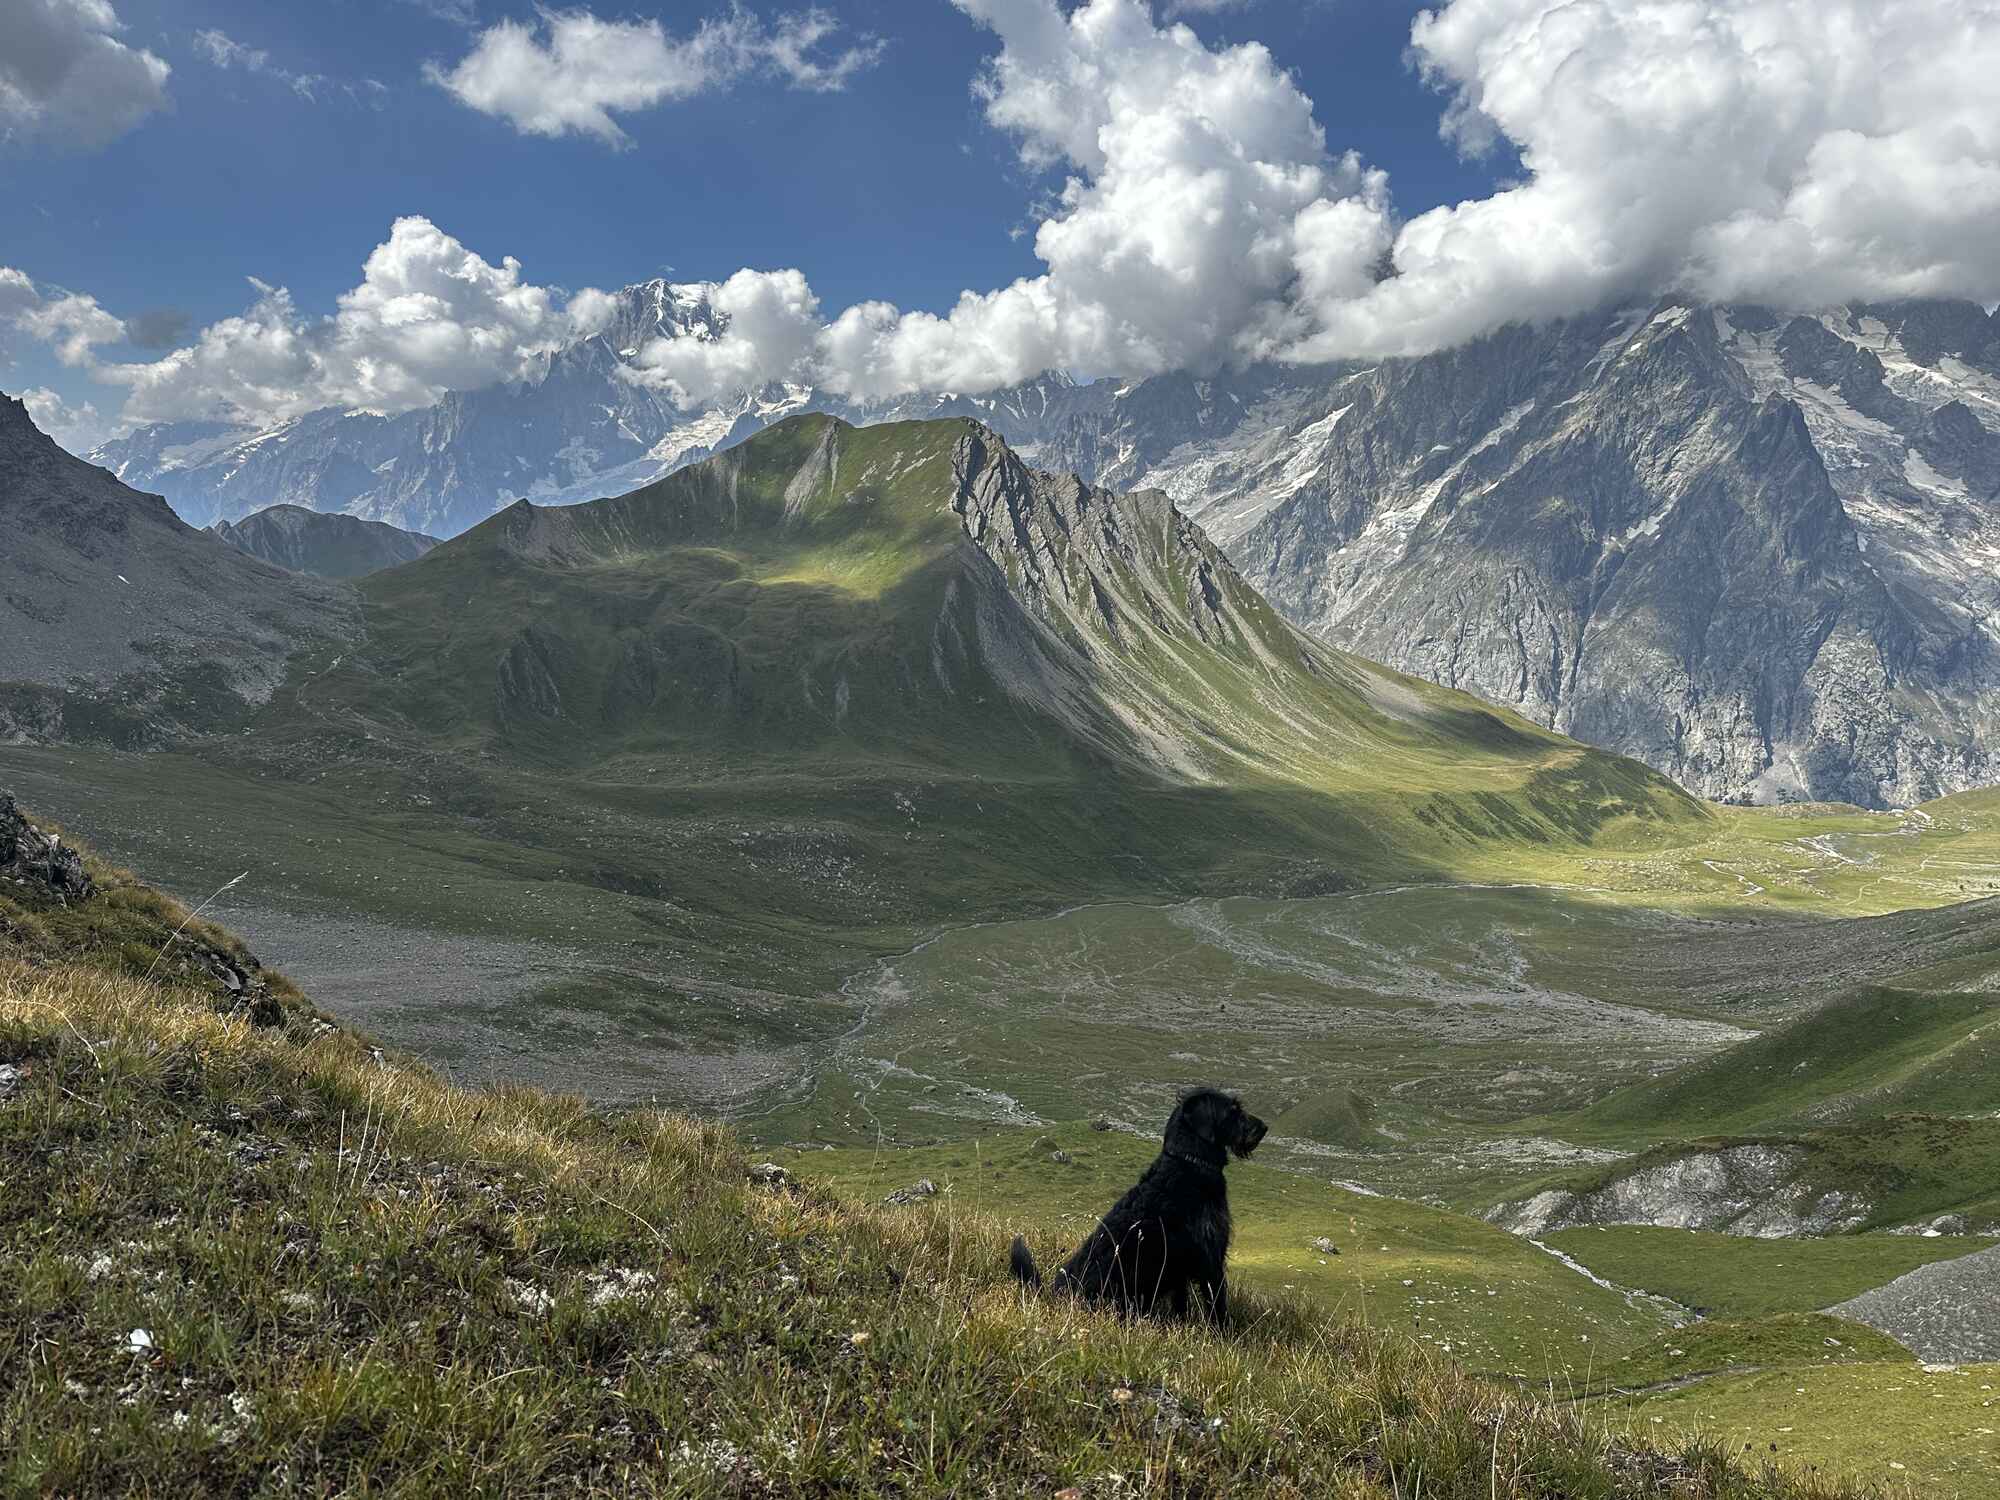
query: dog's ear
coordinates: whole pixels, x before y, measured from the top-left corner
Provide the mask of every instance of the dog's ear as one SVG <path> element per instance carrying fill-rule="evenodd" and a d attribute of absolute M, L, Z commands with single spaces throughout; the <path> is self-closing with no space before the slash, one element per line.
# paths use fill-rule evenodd
<path fill-rule="evenodd" d="M 1232 1137 L 1232 1117 L 1241 1113 L 1240 1107 L 1231 1097 L 1211 1088 L 1202 1088 L 1184 1095 L 1169 1121 L 1166 1134 L 1170 1141 L 1178 1135 L 1189 1136 L 1206 1145 L 1222 1148 Z"/>

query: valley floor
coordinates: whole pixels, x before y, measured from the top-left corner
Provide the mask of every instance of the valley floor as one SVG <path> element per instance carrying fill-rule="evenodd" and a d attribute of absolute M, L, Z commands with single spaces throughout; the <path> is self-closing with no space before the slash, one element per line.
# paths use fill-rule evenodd
<path fill-rule="evenodd" d="M 1243 1276 L 1270 1296 L 1305 1296 L 1495 1376 L 1574 1399 L 1629 1432 L 1686 1431 L 1942 1496 L 2000 1496 L 1994 1366 L 1926 1372 L 1905 1349 L 1823 1310 L 1987 1241 L 1873 1234 L 1796 1244 L 1799 1265 L 1765 1266 L 1746 1242 L 1663 1230 L 1563 1230 L 1542 1249 L 1465 1214 L 1542 1187 L 1581 1188 L 1652 1147 L 1720 1130 L 1717 1104 L 1699 1089 L 1662 1092 L 1690 1066 L 1733 1056 L 1845 992 L 1950 999 L 1924 1053 L 1897 1053 L 1892 1072 L 1849 1076 L 1849 1062 L 1787 1053 L 1753 1094 L 1770 1108 L 1727 1129 L 1862 1126 L 1886 1099 L 1957 1115 L 1992 1082 L 1982 1007 L 2000 990 L 2000 917 L 1972 900 L 2000 892 L 2000 798 L 1958 798 L 1912 814 L 1723 811 L 1698 843 L 1585 856 L 1522 848 L 1450 881 L 1388 882 L 1291 899 L 1200 894 L 982 912 L 957 922 L 815 920 L 781 904 L 717 921 L 681 893 L 721 881 L 719 904 L 739 906 L 761 860 L 802 879 L 788 843 L 756 844 L 740 822 L 655 847 L 610 791 L 572 796 L 524 779 L 476 816 L 338 777 L 298 783 L 203 761 L 0 747 L 0 786 L 194 903 L 243 872 L 213 910 L 336 1015 L 470 1083 L 531 1081 L 615 1104 L 651 1100 L 726 1114 L 798 1172 L 870 1201 L 927 1176 L 946 1190 L 929 1206 L 1035 1225 L 1056 1245 L 1133 1169 L 1175 1089 L 1212 1080 L 1243 1089 L 1275 1124 L 1264 1167 L 1242 1174 Z M 1976 1201 L 1885 1196 L 1874 1185 L 1893 1146 L 1841 1156 L 1883 1224 L 1926 1220 Z M 1998 1174 L 1984 1184 L 1989 1219 L 2000 1213 Z"/>

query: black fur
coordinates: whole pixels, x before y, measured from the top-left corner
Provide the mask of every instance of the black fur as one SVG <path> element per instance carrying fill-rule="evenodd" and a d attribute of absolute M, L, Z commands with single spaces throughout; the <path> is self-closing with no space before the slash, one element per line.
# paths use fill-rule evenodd
<path fill-rule="evenodd" d="M 1166 1124 L 1162 1150 L 1135 1185 L 1112 1206 L 1089 1237 L 1050 1279 L 1051 1288 L 1128 1312 L 1185 1318 L 1195 1313 L 1222 1322 L 1227 1310 L 1226 1262 L 1232 1230 L 1224 1171 L 1229 1155 L 1248 1156 L 1266 1135 L 1266 1123 L 1244 1111 L 1237 1097 L 1206 1088 L 1184 1096 Z M 1035 1289 L 1044 1285 L 1028 1246 L 1017 1236 L 1009 1256 L 1014 1276 Z"/>

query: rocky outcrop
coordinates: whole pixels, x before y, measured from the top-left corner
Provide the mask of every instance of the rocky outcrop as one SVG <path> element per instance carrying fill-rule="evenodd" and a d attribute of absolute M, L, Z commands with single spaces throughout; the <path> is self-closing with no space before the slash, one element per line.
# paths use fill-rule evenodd
<path fill-rule="evenodd" d="M 91 899 L 96 887 L 85 869 L 80 853 L 29 822 L 9 794 L 0 793 L 0 877 L 40 900 L 66 905 Z"/>
<path fill-rule="evenodd" d="M 246 950 L 232 945 L 190 918 L 165 935 L 152 962 L 148 976 L 182 984 L 212 996 L 219 1013 L 241 1017 L 260 1027 L 284 1024 L 285 1011 L 259 961 Z M 101 893 L 85 866 L 81 853 L 27 819 L 11 795 L 0 791 L 0 902 L 38 911 L 78 906 L 98 900 Z M 0 910 L 0 952 L 9 940 L 19 936 Z M 31 941 L 27 951 L 42 956 L 39 941 Z M 131 947 L 128 933 L 118 939 Z"/>
<path fill-rule="evenodd" d="M 1533 1237 L 1566 1228 L 1629 1225 L 1706 1230 L 1759 1238 L 1779 1238 L 1836 1233 L 1854 1229 L 1866 1221 L 1870 1205 L 1856 1194 L 1813 1187 L 1799 1178 L 1808 1156 L 1800 1149 L 1763 1143 L 1752 1143 L 1694 1152 L 1630 1171 L 1596 1188 L 1578 1192 L 1549 1190 L 1493 1210 L 1488 1219 L 1512 1232 Z"/>

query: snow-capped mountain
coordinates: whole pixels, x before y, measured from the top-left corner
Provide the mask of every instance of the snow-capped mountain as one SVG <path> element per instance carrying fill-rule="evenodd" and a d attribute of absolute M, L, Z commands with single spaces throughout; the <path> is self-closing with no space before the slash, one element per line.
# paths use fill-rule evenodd
<path fill-rule="evenodd" d="M 1992 782 L 2000 773 L 2000 322 L 1970 304 L 1924 303 L 1797 316 L 1669 302 L 1534 329 L 1514 328 L 1455 351 L 1365 368 L 1168 383 L 1164 395 L 1188 416 L 1177 429 L 1151 418 L 1163 396 L 1134 387 L 1037 454 L 1045 465 L 1092 457 L 1117 483 L 1161 486 L 1207 526 L 1244 570 L 1292 620 L 1351 651 L 1510 706 L 1571 736 L 1636 756 L 1708 796 L 1904 803 Z"/>
<path fill-rule="evenodd" d="M 289 501 L 450 536 L 521 497 L 554 504 L 631 491 L 795 412 L 822 409 L 856 422 L 966 415 L 989 424 L 1038 465 L 1122 489 L 1160 487 L 1201 524 L 1292 619 L 1342 647 L 1511 706 L 1565 733 L 1637 756 L 1707 796 L 1905 802 L 1994 780 L 2000 758 L 2000 322 L 1972 304 L 1925 302 L 1797 316 L 1668 302 L 1502 333 L 1442 354 L 1369 366 L 1249 369 L 1081 385 L 1057 374 L 983 398 L 932 395 L 861 407 L 803 386 L 773 386 L 687 411 L 621 372 L 650 336 L 719 327 L 705 288 L 656 281 L 626 289 L 609 327 L 554 354 L 534 377 L 396 417 L 321 411 L 263 433 L 190 425 L 144 429 L 94 454 L 130 484 L 160 491 L 198 525 Z"/>
<path fill-rule="evenodd" d="M 276 503 L 349 514 L 444 538 L 459 533 L 520 498 L 555 505 L 621 494 L 721 450 L 787 415 L 825 409 L 857 421 L 963 415 L 1001 422 L 1028 415 L 1072 386 L 1053 376 L 1001 395 L 974 400 L 931 396 L 866 408 L 830 399 L 806 386 L 776 384 L 684 410 L 665 393 L 627 377 L 647 340 L 679 334 L 713 335 L 727 322 L 709 303 L 710 287 L 655 280 L 623 289 L 604 329 L 553 352 L 530 377 L 476 391 L 450 393 L 433 407 L 394 416 L 326 408 L 261 431 L 207 423 L 157 423 L 105 444 L 89 456 L 133 487 L 162 493 L 191 525 L 235 521 Z"/>

